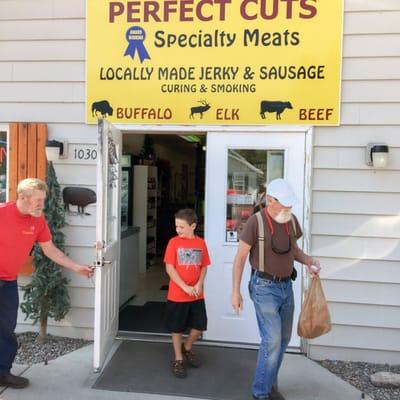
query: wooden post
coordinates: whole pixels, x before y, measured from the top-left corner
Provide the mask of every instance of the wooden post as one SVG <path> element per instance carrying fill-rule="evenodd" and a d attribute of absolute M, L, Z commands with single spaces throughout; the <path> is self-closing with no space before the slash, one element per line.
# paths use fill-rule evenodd
<path fill-rule="evenodd" d="M 17 199 L 17 186 L 19 181 L 29 177 L 41 179 L 45 181 L 46 177 L 47 163 L 45 152 L 45 147 L 47 139 L 47 125 L 43 123 L 11 123 L 9 131 L 9 177 L 8 188 L 9 186 L 8 199 L 11 201 Z M 22 268 L 20 275 L 29 275 L 33 272 L 32 261 L 32 257 L 29 257 L 27 261 Z"/>

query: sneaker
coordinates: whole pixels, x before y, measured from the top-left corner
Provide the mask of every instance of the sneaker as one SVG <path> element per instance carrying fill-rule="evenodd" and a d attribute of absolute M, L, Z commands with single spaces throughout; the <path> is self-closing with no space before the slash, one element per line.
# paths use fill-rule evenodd
<path fill-rule="evenodd" d="M 10 373 L 7 374 L 2 376 L 0 376 L 0 386 L 6 386 L 10 388 L 19 389 L 26 388 L 29 384 L 29 380 L 26 378 L 18 376 L 16 376 Z"/>
<path fill-rule="evenodd" d="M 185 360 L 189 366 L 196 368 L 200 367 L 201 364 L 198 358 L 195 353 L 191 350 L 186 350 L 186 347 L 185 349 L 184 344 L 182 344 L 182 354 Z"/>
<path fill-rule="evenodd" d="M 268 394 L 268 396 L 257 396 L 253 394 L 252 397 L 253 400 L 271 400 L 271 398 Z"/>
<path fill-rule="evenodd" d="M 176 360 L 172 362 L 172 371 L 176 378 L 185 378 L 187 375 L 186 369 L 184 364 L 183 361 L 184 360 Z"/>

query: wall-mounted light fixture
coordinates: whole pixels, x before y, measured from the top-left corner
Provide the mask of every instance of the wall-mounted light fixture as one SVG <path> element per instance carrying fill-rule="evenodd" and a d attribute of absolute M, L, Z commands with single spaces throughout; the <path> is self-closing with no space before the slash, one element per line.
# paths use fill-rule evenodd
<path fill-rule="evenodd" d="M 46 157 L 48 161 L 55 161 L 59 159 L 66 158 L 67 158 L 67 145 L 68 145 L 67 141 L 48 140 L 46 143 L 45 152 L 46 150 Z"/>
<path fill-rule="evenodd" d="M 387 167 L 389 159 L 389 145 L 382 143 L 368 143 L 366 150 L 366 164 L 375 168 L 383 168 Z"/>

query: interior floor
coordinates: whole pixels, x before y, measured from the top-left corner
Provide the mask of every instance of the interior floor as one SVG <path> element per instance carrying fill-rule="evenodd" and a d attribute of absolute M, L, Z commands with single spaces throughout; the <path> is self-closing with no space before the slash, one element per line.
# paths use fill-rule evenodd
<path fill-rule="evenodd" d="M 167 299 L 167 294 L 168 276 L 165 271 L 165 267 L 161 259 L 157 260 L 155 264 L 149 267 L 147 271 L 143 273 L 139 273 L 138 291 L 134 298 L 127 303 L 127 305 L 134 305 L 143 306 L 145 303 L 150 301 L 155 302 L 165 302 Z"/>

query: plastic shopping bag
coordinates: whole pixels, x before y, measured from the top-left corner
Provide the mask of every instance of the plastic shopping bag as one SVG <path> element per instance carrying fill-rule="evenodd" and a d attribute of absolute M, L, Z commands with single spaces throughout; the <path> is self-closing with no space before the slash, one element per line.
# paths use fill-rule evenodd
<path fill-rule="evenodd" d="M 323 292 L 322 285 L 319 277 L 315 276 L 312 280 L 309 290 L 306 292 L 304 301 L 298 322 L 297 331 L 299 336 L 305 338 L 315 338 L 325 334 L 331 330 L 331 323 L 330 316 L 325 296 Z"/>

